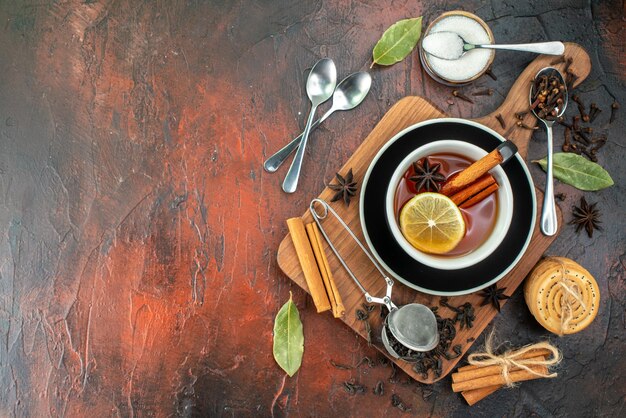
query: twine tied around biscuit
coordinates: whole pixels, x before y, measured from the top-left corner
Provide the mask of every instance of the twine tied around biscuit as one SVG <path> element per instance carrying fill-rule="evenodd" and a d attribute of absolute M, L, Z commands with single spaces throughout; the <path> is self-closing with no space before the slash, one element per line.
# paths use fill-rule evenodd
<path fill-rule="evenodd" d="M 514 383 L 511 379 L 509 372 L 514 367 L 525 370 L 530 373 L 539 377 L 548 378 L 552 378 L 557 377 L 557 373 L 542 373 L 535 370 L 530 366 L 538 366 L 542 365 L 547 367 L 559 365 L 561 358 L 561 354 L 559 350 L 548 342 L 543 342 L 527 345 L 518 349 L 508 350 L 501 354 L 494 354 L 494 338 L 495 328 L 486 336 L 484 352 L 471 353 L 468 357 L 469 364 L 480 367 L 498 365 L 502 368 L 501 372 L 507 387 L 513 387 Z M 523 357 L 528 351 L 544 349 L 549 351 L 551 355 L 543 360 L 534 360 Z"/>
<path fill-rule="evenodd" d="M 568 328 L 570 323 L 573 318 L 573 306 L 575 302 L 578 302 L 585 311 L 587 308 L 578 285 L 568 280 L 565 275 L 565 270 L 566 268 L 564 264 L 561 260 L 554 258 L 550 258 L 550 260 L 555 261 L 560 265 L 560 272 L 561 276 L 557 284 L 564 290 L 565 294 L 561 301 L 561 307 L 560 336 L 564 335 Z"/>

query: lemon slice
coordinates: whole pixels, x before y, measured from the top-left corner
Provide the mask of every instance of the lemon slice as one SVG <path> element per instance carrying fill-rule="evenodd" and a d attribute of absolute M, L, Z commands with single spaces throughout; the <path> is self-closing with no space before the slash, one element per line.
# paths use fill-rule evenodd
<path fill-rule="evenodd" d="M 421 251 L 434 254 L 444 254 L 455 248 L 464 237 L 466 228 L 461 211 L 452 200 L 442 194 L 425 192 L 417 195 L 407 202 L 402 208 L 399 219 L 401 232 L 411 245 Z"/>

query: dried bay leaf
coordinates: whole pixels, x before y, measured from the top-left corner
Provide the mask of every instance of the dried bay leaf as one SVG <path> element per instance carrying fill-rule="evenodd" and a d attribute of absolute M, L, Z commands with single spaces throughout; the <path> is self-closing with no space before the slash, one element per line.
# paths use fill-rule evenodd
<path fill-rule="evenodd" d="M 273 354 L 276 361 L 283 370 L 291 377 L 297 372 L 301 365 L 304 347 L 304 343 L 303 328 L 297 308 L 293 302 L 291 292 L 290 293 L 290 298 L 281 308 L 276 316 L 274 326 Z"/>
<path fill-rule="evenodd" d="M 553 155 L 553 171 L 554 177 L 563 182 L 584 191 L 597 191 L 612 186 L 614 183 L 608 172 L 599 165 L 579 155 L 571 153 L 557 153 Z M 540 160 L 534 160 L 533 162 L 538 163 L 545 172 L 547 165 L 547 157 Z"/>
<path fill-rule="evenodd" d="M 384 33 L 373 49 L 373 60 L 372 67 L 374 64 L 385 65 L 391 65 L 404 59 L 414 48 L 421 35 L 422 23 L 422 17 L 401 20 L 389 27 Z"/>

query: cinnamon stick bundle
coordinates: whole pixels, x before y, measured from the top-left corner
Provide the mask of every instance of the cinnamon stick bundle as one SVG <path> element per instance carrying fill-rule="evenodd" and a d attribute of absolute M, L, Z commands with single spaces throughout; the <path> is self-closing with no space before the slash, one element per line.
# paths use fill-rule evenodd
<path fill-rule="evenodd" d="M 469 186 L 462 189 L 456 193 L 450 196 L 450 199 L 458 206 L 463 208 L 471 206 L 474 204 L 479 202 L 499 188 L 494 177 L 490 174 L 485 174 L 469 185 Z"/>
<path fill-rule="evenodd" d="M 452 384 L 452 390 L 455 392 L 459 392 L 478 389 L 488 387 L 499 385 L 503 387 L 507 382 L 504 376 L 500 372 L 499 374 L 482 377 L 472 380 Z M 522 369 L 510 372 L 509 377 L 511 382 L 515 383 L 523 381 L 532 380 L 542 377 L 537 375 L 536 373 L 544 375 L 548 373 L 548 367 L 543 365 L 528 366 L 534 373 L 527 370 Z"/>
<path fill-rule="evenodd" d="M 499 149 L 496 148 L 479 160 L 475 162 L 448 181 L 443 185 L 440 191 L 443 194 L 449 197 L 471 184 L 481 177 L 494 167 L 503 162 L 503 157 L 500 153 Z"/>
<path fill-rule="evenodd" d="M 318 313 L 326 311 L 331 309 L 330 301 L 327 295 L 318 265 L 313 252 L 311 244 L 306 233 L 304 224 L 301 218 L 291 218 L 286 221 L 300 264 L 302 268 L 307 285 L 315 306 Z"/>
<path fill-rule="evenodd" d="M 342 317 L 345 313 L 345 308 L 335 282 L 327 259 L 323 249 L 321 236 L 318 225 L 315 222 L 306 224 L 306 229 L 321 275 L 330 303 L 333 316 L 336 318 Z"/>
<path fill-rule="evenodd" d="M 452 390 L 460 393 L 470 406 L 504 386 L 511 386 L 513 383 L 541 378 L 551 378 L 556 377 L 557 373 L 550 373 L 549 366 L 557 365 L 561 359 L 561 355 L 557 348 L 546 342 L 542 342 L 525 346 L 515 350 L 510 350 L 498 355 L 494 354 L 493 347 L 494 330 L 487 337 L 485 345 L 485 352 L 473 353 L 468 357 L 470 365 L 459 368 L 452 376 Z"/>
<path fill-rule="evenodd" d="M 469 365 L 457 369 L 457 372 L 451 375 L 453 383 L 468 382 L 480 377 L 491 376 L 501 374 L 502 370 L 501 366 L 482 366 Z M 460 392 L 470 407 L 471 406 L 503 387 L 505 385 L 497 384 L 496 385 L 464 390 Z M 549 350 L 540 349 L 533 352 L 526 353 L 519 358 L 531 361 L 545 361 L 546 357 L 550 354 Z M 522 370 L 513 366 L 512 371 Z M 540 378 L 538 375 L 534 378 Z"/>

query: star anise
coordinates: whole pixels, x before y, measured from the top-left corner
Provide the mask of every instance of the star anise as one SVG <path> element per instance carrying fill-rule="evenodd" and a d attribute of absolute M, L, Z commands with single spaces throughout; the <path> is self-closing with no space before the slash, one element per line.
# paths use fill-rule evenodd
<path fill-rule="evenodd" d="M 580 206 L 574 206 L 572 213 L 574 218 L 568 223 L 571 224 L 576 225 L 576 232 L 578 232 L 584 228 L 591 239 L 595 228 L 597 230 L 602 230 L 599 224 L 601 223 L 600 219 L 600 213 L 598 209 L 596 209 L 597 202 L 589 205 L 583 195 L 580 201 Z"/>
<path fill-rule="evenodd" d="M 438 173 L 441 167 L 441 163 L 438 163 L 431 165 L 428 158 L 424 158 L 422 164 L 415 162 L 413 164 L 413 168 L 416 174 L 408 179 L 415 182 L 417 191 L 424 189 L 429 192 L 432 191 L 439 191 L 441 186 L 440 183 L 445 182 L 445 176 Z"/>
<path fill-rule="evenodd" d="M 351 167 L 345 178 L 338 173 L 335 174 L 336 178 L 338 184 L 329 184 L 329 188 L 336 192 L 330 202 L 334 202 L 343 199 L 344 203 L 349 206 L 351 197 L 355 196 L 357 191 L 357 183 L 353 179 L 353 173 Z"/>
<path fill-rule="evenodd" d="M 496 284 L 494 284 L 482 290 L 481 295 L 484 299 L 480 306 L 484 306 L 490 304 L 500 312 L 501 308 L 500 304 L 500 300 L 508 299 L 511 297 L 504 294 L 507 288 L 498 288 Z"/>

